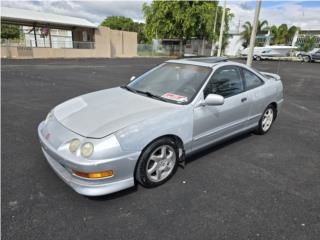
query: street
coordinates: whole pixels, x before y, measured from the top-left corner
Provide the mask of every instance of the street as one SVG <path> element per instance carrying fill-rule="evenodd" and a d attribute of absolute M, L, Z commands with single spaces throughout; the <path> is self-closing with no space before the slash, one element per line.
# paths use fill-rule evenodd
<path fill-rule="evenodd" d="M 54 106 L 70 98 L 90 92 L 122 85 L 128 82 L 131 76 L 137 76 L 165 60 L 160 58 L 135 58 L 129 59 L 37 60 L 2 60 L 2 237 L 9 240 L 28 239 L 165 239 L 263 239 L 315 240 L 319 239 L 320 233 L 320 70 L 318 63 L 283 62 L 269 61 L 253 62 L 253 66 L 262 71 L 277 73 L 283 78 L 285 103 L 270 132 L 262 137 L 249 133 L 210 148 L 189 157 L 185 169 L 179 168 L 173 178 L 163 185 L 153 189 L 146 189 L 140 186 L 107 196 L 90 198 L 79 195 L 59 179 L 47 163 L 41 151 L 37 135 L 37 126 Z"/>

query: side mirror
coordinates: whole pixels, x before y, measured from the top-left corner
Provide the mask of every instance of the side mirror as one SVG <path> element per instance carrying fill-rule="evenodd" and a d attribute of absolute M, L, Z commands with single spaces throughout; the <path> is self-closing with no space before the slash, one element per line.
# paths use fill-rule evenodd
<path fill-rule="evenodd" d="M 137 78 L 134 76 L 133 75 L 130 79 L 130 82 L 134 80 L 135 79 Z"/>
<path fill-rule="evenodd" d="M 224 102 L 224 97 L 220 95 L 214 94 L 211 94 L 207 95 L 207 96 L 204 101 L 204 105 L 213 106 L 222 105 Z"/>

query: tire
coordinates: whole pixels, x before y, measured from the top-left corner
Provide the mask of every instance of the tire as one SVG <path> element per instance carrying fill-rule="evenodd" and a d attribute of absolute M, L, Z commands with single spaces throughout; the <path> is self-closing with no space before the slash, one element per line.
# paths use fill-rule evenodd
<path fill-rule="evenodd" d="M 310 56 L 303 56 L 303 61 L 306 62 L 311 62 L 311 60 Z"/>
<path fill-rule="evenodd" d="M 258 127 L 255 132 L 255 133 L 259 135 L 263 135 L 267 133 L 270 130 L 275 119 L 277 114 L 275 107 L 273 105 L 269 105 L 265 110 L 262 115 L 259 121 Z"/>
<path fill-rule="evenodd" d="M 258 62 L 259 60 L 260 62 L 261 58 L 260 56 L 256 56 L 256 58 L 255 58 Z"/>
<path fill-rule="evenodd" d="M 135 178 L 138 183 L 145 187 L 149 188 L 156 187 L 164 183 L 170 179 L 174 174 L 177 168 L 179 160 L 178 148 L 176 144 L 172 139 L 168 138 L 161 138 L 149 144 L 146 148 L 142 153 L 138 161 L 137 166 L 135 172 Z"/>

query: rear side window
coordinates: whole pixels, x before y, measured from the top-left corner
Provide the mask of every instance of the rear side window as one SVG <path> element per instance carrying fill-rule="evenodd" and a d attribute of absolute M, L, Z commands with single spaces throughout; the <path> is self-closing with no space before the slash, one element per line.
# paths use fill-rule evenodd
<path fill-rule="evenodd" d="M 255 88 L 263 84 L 263 81 L 255 74 L 250 71 L 246 70 L 247 69 L 242 69 L 243 71 L 244 79 L 246 84 L 246 88 L 247 90 Z"/>
<path fill-rule="evenodd" d="M 224 97 L 229 97 L 235 95 L 244 91 L 243 80 L 242 82 L 240 71 L 238 67 L 235 67 L 232 66 L 228 67 L 223 67 L 217 70 L 216 71 L 208 83 L 204 91 L 204 97 L 205 97 L 209 94 L 216 94 L 220 95 Z"/>

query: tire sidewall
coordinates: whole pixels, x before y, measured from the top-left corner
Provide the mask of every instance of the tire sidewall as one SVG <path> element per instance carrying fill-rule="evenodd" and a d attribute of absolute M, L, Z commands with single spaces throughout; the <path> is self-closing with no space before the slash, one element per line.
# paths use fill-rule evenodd
<path fill-rule="evenodd" d="M 143 151 L 139 158 L 135 171 L 135 180 L 145 187 L 150 188 L 158 186 L 164 183 L 170 179 L 174 174 L 176 171 L 178 165 L 179 159 L 178 149 L 174 141 L 173 141 L 169 138 L 161 138 L 159 139 L 154 141 L 147 146 Z M 153 151 L 163 145 L 167 145 L 171 146 L 174 150 L 176 155 L 176 160 L 175 165 L 171 173 L 164 179 L 162 181 L 156 182 L 151 181 L 147 176 L 146 172 L 148 160 Z"/>
<path fill-rule="evenodd" d="M 276 110 L 274 106 L 270 105 L 264 110 L 264 111 L 259 121 L 258 130 L 257 128 L 257 133 L 261 135 L 268 133 L 272 127 L 273 124 L 277 113 L 276 114 Z M 273 119 L 271 124 L 269 128 L 265 131 L 263 130 L 262 123 L 264 115 L 268 109 L 272 109 L 273 113 Z"/>
<path fill-rule="evenodd" d="M 304 56 L 303 59 L 304 62 L 310 62 L 311 60 L 312 59 L 308 56 Z"/>

